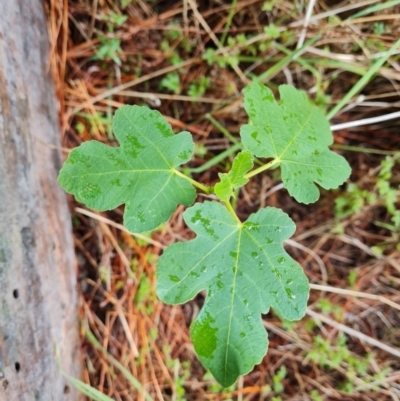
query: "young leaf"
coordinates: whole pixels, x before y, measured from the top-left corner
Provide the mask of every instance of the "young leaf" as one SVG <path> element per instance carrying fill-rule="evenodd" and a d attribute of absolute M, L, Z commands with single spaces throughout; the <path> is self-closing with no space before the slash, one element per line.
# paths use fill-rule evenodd
<path fill-rule="evenodd" d="M 261 84 L 254 82 L 245 89 L 244 96 L 244 106 L 251 120 L 251 124 L 242 126 L 240 134 L 245 146 L 257 157 L 272 158 L 281 168 L 283 184 L 296 200 L 303 203 L 313 203 L 319 198 L 319 190 L 315 183 L 326 189 L 336 188 L 340 185 L 349 177 L 351 170 L 346 160 L 341 156 L 329 150 L 328 146 L 332 144 L 333 140 L 328 121 L 319 109 L 310 103 L 305 94 L 291 86 L 283 85 L 279 86 L 280 104 L 276 102 L 272 93 L 268 88 Z"/>
<path fill-rule="evenodd" d="M 176 167 L 190 160 L 194 149 L 194 145 L 191 135 L 186 131 L 175 136 L 171 127 L 158 111 L 152 111 L 146 107 L 132 106 L 123 106 L 117 110 L 113 120 L 113 129 L 121 147 L 113 148 L 96 141 L 92 141 L 84 143 L 72 151 L 60 172 L 58 180 L 66 191 L 75 195 L 76 199 L 90 207 L 101 211 L 113 209 L 125 202 L 124 224 L 129 231 L 140 232 L 154 229 L 168 220 L 178 204 L 191 205 L 197 192 L 190 182 L 176 174 Z"/>
<path fill-rule="evenodd" d="M 228 202 L 232 194 L 232 190 L 240 187 L 246 184 L 249 180 L 243 176 L 253 167 L 253 157 L 250 151 L 241 151 L 235 158 L 233 162 L 232 169 L 226 174 L 219 173 L 219 177 L 221 181 L 215 185 L 214 190 L 215 194 L 224 202 Z"/>
<path fill-rule="evenodd" d="M 222 385 L 226 387 L 234 383 L 238 376 L 249 372 L 256 364 L 260 363 L 267 350 L 268 342 L 266 333 L 261 320 L 261 314 L 267 313 L 271 306 L 285 320 L 298 320 L 304 315 L 309 291 L 308 281 L 300 266 L 288 255 L 281 244 L 295 232 L 295 226 L 291 219 L 279 209 L 269 207 L 252 214 L 245 223 L 238 223 L 223 205 L 217 202 L 204 202 L 187 209 L 184 214 L 185 223 L 198 235 L 195 239 L 185 243 L 177 243 L 167 248 L 158 261 L 157 270 L 157 294 L 164 302 L 172 304 L 184 303 L 192 299 L 201 291 L 206 290 L 207 296 L 204 306 L 191 327 L 191 337 L 200 360 L 213 374 Z"/>

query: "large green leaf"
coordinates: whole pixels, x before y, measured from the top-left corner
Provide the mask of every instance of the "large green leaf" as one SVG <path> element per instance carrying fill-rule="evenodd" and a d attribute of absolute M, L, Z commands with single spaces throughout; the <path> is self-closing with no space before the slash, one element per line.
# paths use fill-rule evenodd
<path fill-rule="evenodd" d="M 119 148 L 110 147 L 96 141 L 92 141 L 84 143 L 72 151 L 60 172 L 59 181 L 65 190 L 75 195 L 76 199 L 90 207 L 101 211 L 113 209 L 125 202 L 124 224 L 131 232 L 140 232 L 153 229 L 168 220 L 178 204 L 190 205 L 194 201 L 196 192 L 193 186 L 185 179 L 177 175 L 176 167 L 190 160 L 193 153 L 194 145 L 191 135 L 186 131 L 175 136 L 170 126 L 158 111 L 152 111 L 146 107 L 132 106 L 122 106 L 116 113 L 113 120 L 114 133 L 120 144 Z"/>
<path fill-rule="evenodd" d="M 319 109 L 310 103 L 305 94 L 291 86 L 283 85 L 279 86 L 280 104 L 276 102 L 272 93 L 268 88 L 261 84 L 254 82 L 244 90 L 244 106 L 250 118 L 250 124 L 242 126 L 240 134 L 245 145 L 256 157 L 273 158 L 281 168 L 283 184 L 297 201 L 305 203 L 315 202 L 319 197 L 319 190 L 315 183 L 326 189 L 336 188 L 348 178 L 351 172 L 349 165 L 343 157 L 329 150 L 328 146 L 332 144 L 333 140 L 328 121 Z"/>
<path fill-rule="evenodd" d="M 227 173 L 219 173 L 220 182 L 214 186 L 214 191 L 217 196 L 223 201 L 228 202 L 232 194 L 233 189 L 237 189 L 246 184 L 248 180 L 245 175 L 253 166 L 253 157 L 250 151 L 245 150 L 239 153 L 235 158 L 233 162 L 232 169 Z"/>
<path fill-rule="evenodd" d="M 271 306 L 282 317 L 288 320 L 300 319 L 304 314 L 309 292 L 308 281 L 301 268 L 284 250 L 282 242 L 294 233 L 295 226 L 291 219 L 279 209 L 265 208 L 250 216 L 245 223 L 239 223 L 222 204 L 214 201 L 195 205 L 184 212 L 185 223 L 198 235 L 195 239 L 185 243 L 174 244 L 165 250 L 157 264 L 157 294 L 164 302 L 172 304 L 184 303 L 192 299 L 201 291 L 206 290 L 207 296 L 203 308 L 191 327 L 191 337 L 200 360 L 223 386 L 229 386 L 241 375 L 249 372 L 255 364 L 259 364 L 267 350 L 268 342 L 266 332 L 261 321 L 261 314 L 267 313 Z"/>

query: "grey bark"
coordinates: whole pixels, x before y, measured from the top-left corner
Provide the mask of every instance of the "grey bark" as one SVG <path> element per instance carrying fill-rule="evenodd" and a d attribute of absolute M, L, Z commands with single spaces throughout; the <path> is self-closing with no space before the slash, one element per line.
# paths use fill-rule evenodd
<path fill-rule="evenodd" d="M 63 375 L 61 370 L 75 377 L 80 377 L 80 359 L 77 313 L 76 275 L 69 213 L 65 195 L 55 180 L 62 161 L 60 151 L 58 111 L 54 87 L 48 67 L 49 46 L 42 0 L 0 0 L 0 401 L 75 401 L 81 398 Z"/>

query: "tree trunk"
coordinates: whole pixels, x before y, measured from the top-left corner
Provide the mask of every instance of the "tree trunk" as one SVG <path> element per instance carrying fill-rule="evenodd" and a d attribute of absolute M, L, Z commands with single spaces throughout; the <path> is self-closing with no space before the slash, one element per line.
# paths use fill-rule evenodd
<path fill-rule="evenodd" d="M 0 0 L 0 401 L 77 401 L 81 396 L 72 388 L 62 371 L 75 377 L 80 377 L 80 359 L 77 313 L 76 277 L 70 218 L 65 195 L 56 180 L 61 163 L 58 114 L 54 87 L 48 68 L 49 46 L 42 0 Z"/>

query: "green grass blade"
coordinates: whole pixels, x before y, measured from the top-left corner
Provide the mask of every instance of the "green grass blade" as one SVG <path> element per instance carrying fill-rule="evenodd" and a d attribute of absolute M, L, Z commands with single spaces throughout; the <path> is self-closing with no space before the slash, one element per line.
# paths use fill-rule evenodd
<path fill-rule="evenodd" d="M 318 66 L 329 68 L 339 69 L 343 71 L 347 71 L 363 76 L 369 68 L 358 63 L 350 63 L 336 60 L 320 59 L 303 59 L 301 60 L 306 60 L 306 62 L 314 64 Z"/>
<path fill-rule="evenodd" d="M 236 144 L 240 142 L 240 141 L 233 136 L 226 128 L 215 119 L 212 115 L 207 113 L 206 117 L 216 128 L 220 130 L 222 134 L 228 138 L 233 144 Z"/>
<path fill-rule="evenodd" d="M 400 4 L 400 0 L 394 0 L 381 4 L 377 4 L 360 11 L 349 17 L 349 19 L 353 19 L 364 16 L 370 14 L 374 12 L 380 11 Z"/>
<path fill-rule="evenodd" d="M 66 376 L 73 386 L 80 392 L 91 399 L 95 401 L 114 401 L 113 399 L 100 392 L 100 391 L 81 381 L 77 379 L 70 376 Z"/>
<path fill-rule="evenodd" d="M 146 392 L 140 382 L 117 360 L 106 351 L 98 341 L 91 331 L 86 327 L 84 328 L 86 337 L 96 349 L 98 349 L 124 376 L 132 385 L 135 389 L 143 394 L 146 401 L 154 401 L 152 397 Z"/>
<path fill-rule="evenodd" d="M 226 23 L 224 27 L 223 33 L 221 37 L 220 42 L 223 46 L 224 45 L 226 38 L 234 16 L 237 2 L 237 0 L 233 0 L 230 8 Z"/>
<path fill-rule="evenodd" d="M 350 99 L 356 95 L 365 85 L 369 83 L 370 80 L 373 76 L 383 65 L 387 60 L 400 45 L 400 39 L 395 42 L 395 43 L 382 57 L 377 60 L 352 88 L 341 100 L 333 109 L 331 109 L 327 116 L 328 120 L 335 116 L 347 103 Z"/>
<path fill-rule="evenodd" d="M 305 48 L 313 44 L 320 39 L 321 35 L 320 33 L 313 38 L 306 42 L 301 48 L 297 49 L 279 61 L 266 71 L 257 77 L 254 77 L 253 80 L 262 83 L 276 75 L 277 73 L 292 61 L 295 57 L 303 52 Z"/>
<path fill-rule="evenodd" d="M 225 159 L 239 150 L 243 149 L 243 144 L 239 142 L 231 147 L 212 158 L 202 165 L 196 168 L 192 168 L 188 170 L 192 173 L 200 173 L 207 170 Z"/>

